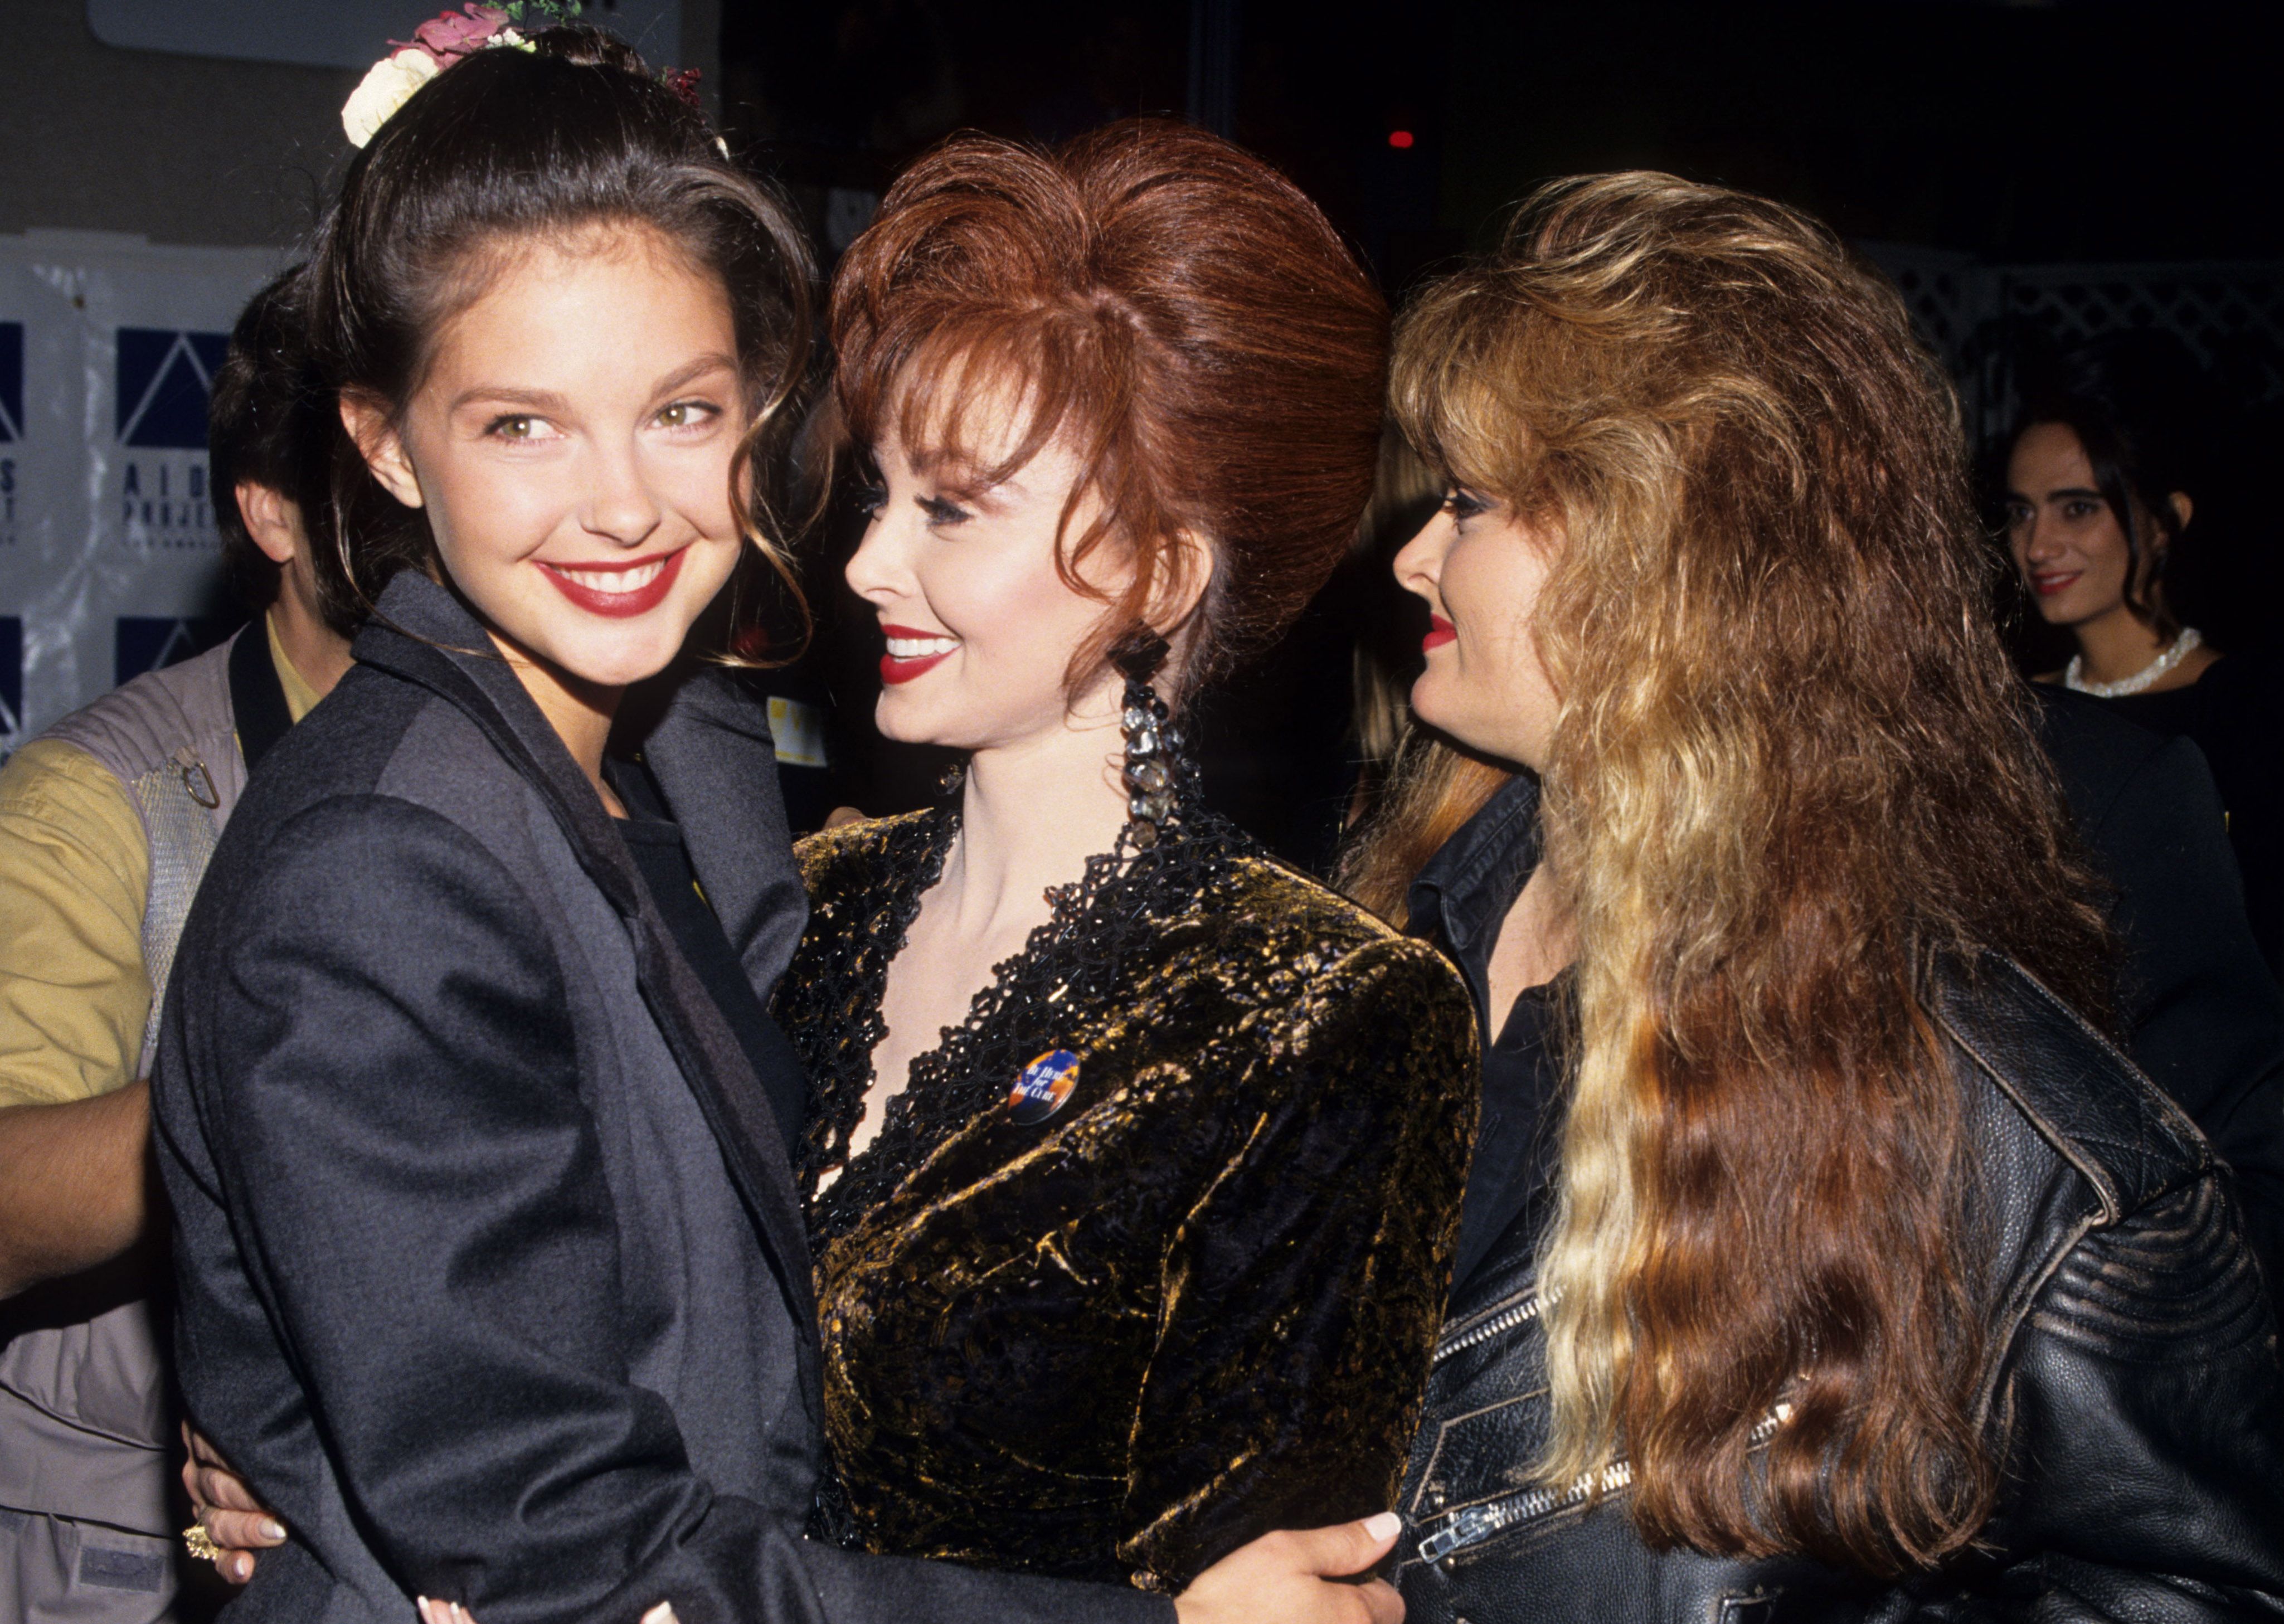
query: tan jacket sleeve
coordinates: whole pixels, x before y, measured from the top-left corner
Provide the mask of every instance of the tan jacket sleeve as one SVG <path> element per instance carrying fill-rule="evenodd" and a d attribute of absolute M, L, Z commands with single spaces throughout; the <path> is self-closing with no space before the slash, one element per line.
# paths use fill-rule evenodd
<path fill-rule="evenodd" d="M 58 740 L 28 743 L 0 767 L 0 1107 L 29 1103 L 60 1103 L 104 1094 L 135 1081 L 151 997 L 140 938 L 151 865 L 144 827 L 125 785 L 86 752 Z"/>

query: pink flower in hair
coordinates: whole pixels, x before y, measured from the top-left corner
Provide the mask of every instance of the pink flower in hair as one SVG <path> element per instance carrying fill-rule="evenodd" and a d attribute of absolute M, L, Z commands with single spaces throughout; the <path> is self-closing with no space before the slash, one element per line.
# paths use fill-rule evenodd
<path fill-rule="evenodd" d="M 486 47 L 511 22 L 508 12 L 499 6 L 467 2 L 458 13 L 446 12 L 416 27 L 412 43 L 390 41 L 390 44 L 419 50 L 433 58 L 441 68 Z"/>

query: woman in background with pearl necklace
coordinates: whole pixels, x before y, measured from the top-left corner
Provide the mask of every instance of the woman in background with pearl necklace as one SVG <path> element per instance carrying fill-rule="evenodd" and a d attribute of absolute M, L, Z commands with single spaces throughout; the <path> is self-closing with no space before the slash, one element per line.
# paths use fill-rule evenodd
<path fill-rule="evenodd" d="M 2165 736 L 2188 735 L 2207 757 L 2224 801 L 2255 934 L 2272 972 L 2284 980 L 2284 675 L 2273 661 L 2240 650 L 2225 659 L 2178 615 L 2167 585 L 2185 539 L 2199 546 L 2204 533 L 2193 529 L 2203 486 L 2194 461 L 2206 438 L 2193 404 L 2201 392 L 2194 364 L 2176 344 L 2139 331 L 2100 340 L 2072 354 L 2026 409 L 2012 439 L 2006 472 L 2006 521 L 2012 559 L 2043 621 L 2069 629 L 2078 648 L 2063 669 L 2039 678 L 2090 696 L 2124 717 Z"/>

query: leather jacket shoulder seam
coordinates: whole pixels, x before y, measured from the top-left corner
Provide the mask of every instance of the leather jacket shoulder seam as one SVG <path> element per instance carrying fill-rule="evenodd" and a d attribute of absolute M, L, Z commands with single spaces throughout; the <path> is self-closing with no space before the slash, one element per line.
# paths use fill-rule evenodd
<path fill-rule="evenodd" d="M 2115 1183 L 2099 1163 L 2085 1154 L 2073 1136 L 2065 1134 L 2030 1104 L 2028 1098 L 1946 1011 L 1937 1010 L 1935 1016 L 1945 1033 L 1975 1063 L 2055 1152 L 2073 1167 L 2092 1188 L 2101 1205 L 2100 1222 L 2114 1224 L 2122 1214 L 2122 1204 Z"/>
<path fill-rule="evenodd" d="M 1997 1394 L 2038 1299 L 2074 1251 L 2098 1225 L 2097 1215 L 2089 1214 L 2060 1238 L 2038 1267 L 2017 1276 L 2011 1300 L 1998 1316 L 1990 1356 L 1977 1397 L 1975 1417 L 1977 1427 L 1987 1426 Z"/>

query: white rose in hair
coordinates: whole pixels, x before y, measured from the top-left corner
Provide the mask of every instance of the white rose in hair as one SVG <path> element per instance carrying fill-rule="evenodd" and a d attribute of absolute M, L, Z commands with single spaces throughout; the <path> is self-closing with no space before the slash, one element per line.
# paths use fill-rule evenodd
<path fill-rule="evenodd" d="M 434 57 L 419 49 L 405 49 L 373 65 L 342 109 L 342 123 L 352 145 L 362 148 L 421 86 L 442 71 Z"/>

